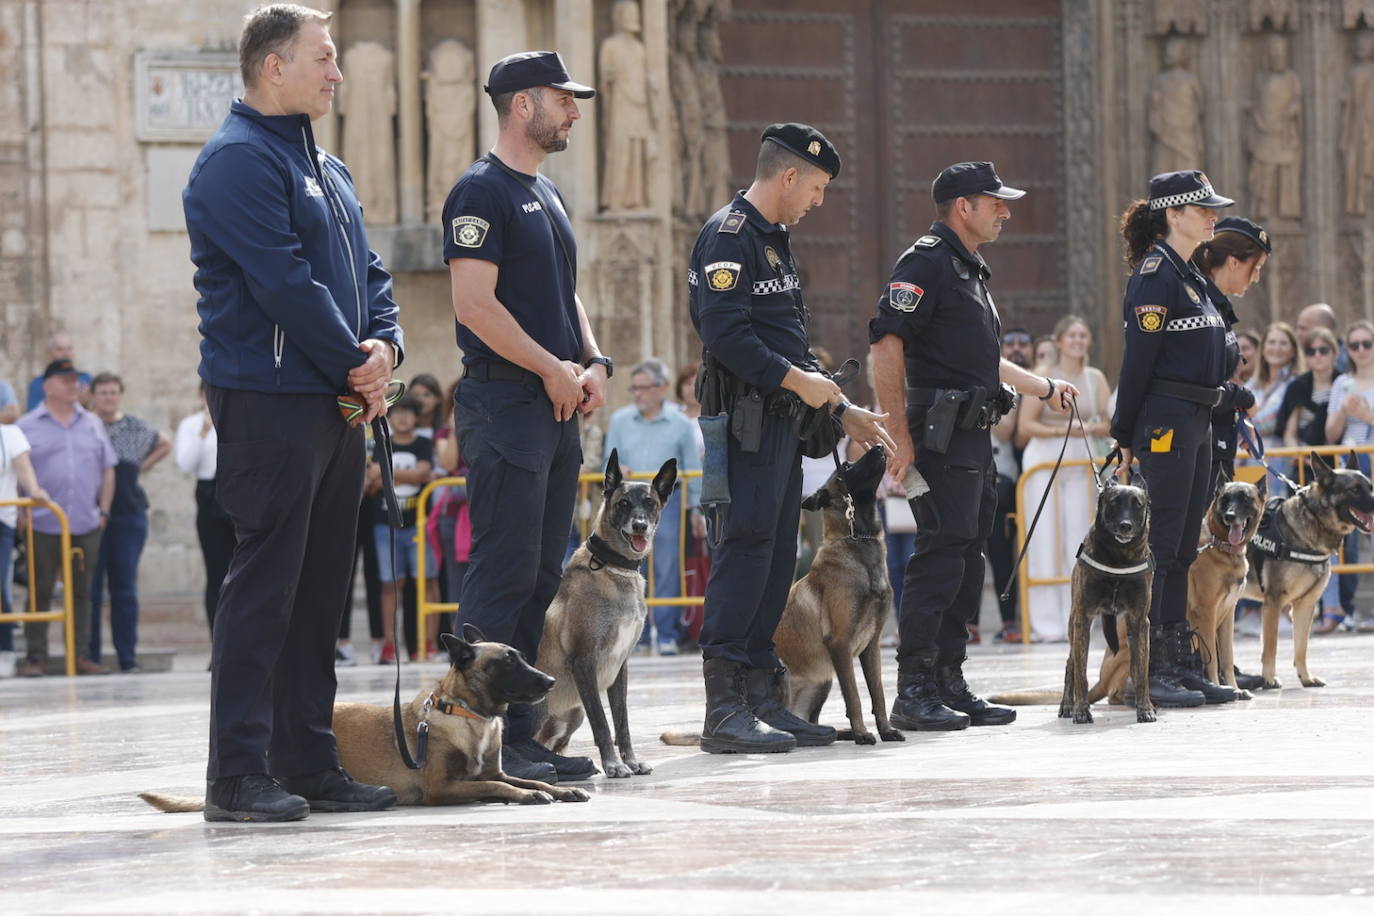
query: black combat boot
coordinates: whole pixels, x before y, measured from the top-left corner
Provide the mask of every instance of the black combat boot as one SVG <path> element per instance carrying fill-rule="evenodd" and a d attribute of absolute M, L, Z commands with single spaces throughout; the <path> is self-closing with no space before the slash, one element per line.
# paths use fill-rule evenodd
<path fill-rule="evenodd" d="M 308 816 L 311 806 L 307 799 L 289 792 L 275 779 L 265 774 L 253 774 L 208 779 L 203 817 L 205 821 L 260 822 L 276 822 L 300 820 Z"/>
<path fill-rule="evenodd" d="M 282 787 L 288 792 L 307 799 L 311 811 L 326 812 L 361 812 L 385 810 L 394 807 L 398 800 L 395 792 L 391 787 L 365 784 L 355 780 L 340 766 L 311 774 L 289 777 L 282 780 Z"/>
<path fill-rule="evenodd" d="M 891 721 L 893 726 L 901 730 L 930 731 L 961 730 L 969 726 L 971 719 L 968 714 L 950 709 L 941 698 L 941 691 L 933 656 L 899 659 L 898 694 L 891 709 Z"/>
<path fill-rule="evenodd" d="M 718 657 L 703 660 L 703 668 L 706 696 L 706 711 L 700 745 L 702 750 L 711 753 L 778 753 L 792 751 L 797 745 L 797 740 L 790 734 L 760 722 L 746 703 L 747 666 L 726 658 Z"/>
<path fill-rule="evenodd" d="M 937 665 L 936 675 L 940 690 L 940 696 L 945 706 L 969 716 L 972 726 L 987 726 L 1004 725 L 1015 722 L 1017 711 L 1009 707 L 991 704 L 972 693 L 963 675 L 962 666 L 964 658 Z"/>
<path fill-rule="evenodd" d="M 1245 674 L 1238 667 L 1233 665 L 1233 674 L 1237 685 L 1240 689 L 1247 690 L 1259 690 L 1268 689 L 1263 678 L 1258 675 Z"/>
<path fill-rule="evenodd" d="M 1150 631 L 1149 656 L 1149 681 L 1148 686 L 1152 703 L 1159 708 L 1183 708 L 1201 706 L 1207 701 L 1201 692 L 1182 687 L 1174 672 L 1172 641 L 1166 630 L 1160 626 L 1152 626 Z M 1124 701 L 1129 705 L 1134 705 L 1134 696 L 1128 693 Z"/>
<path fill-rule="evenodd" d="M 836 740 L 837 732 L 833 727 L 810 722 L 793 714 L 785 705 L 787 690 L 787 669 L 783 665 L 775 669 L 748 668 L 746 679 L 746 702 L 750 710 L 760 722 L 775 729 L 789 733 L 794 736 L 798 747 L 831 745 Z"/>
<path fill-rule="evenodd" d="M 1187 689 L 1201 692 L 1207 704 L 1212 705 L 1234 702 L 1238 697 L 1237 691 L 1229 686 L 1216 684 L 1207 679 L 1203 660 L 1197 646 L 1194 632 L 1184 623 L 1165 628 L 1173 642 L 1172 656 L 1175 674 L 1180 684 Z"/>

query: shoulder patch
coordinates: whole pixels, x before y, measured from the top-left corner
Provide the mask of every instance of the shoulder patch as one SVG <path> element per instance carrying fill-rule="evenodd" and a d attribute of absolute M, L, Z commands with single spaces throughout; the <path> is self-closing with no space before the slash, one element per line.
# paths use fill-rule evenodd
<path fill-rule="evenodd" d="M 1144 259 L 1141 263 L 1139 270 L 1139 274 L 1144 275 L 1152 275 L 1157 271 L 1163 260 L 1161 256 L 1153 255 Z"/>
<path fill-rule="evenodd" d="M 482 245 L 489 230 L 489 223 L 481 218 L 471 215 L 458 217 L 452 220 L 451 229 L 454 244 L 462 247 L 477 248 Z"/>
<path fill-rule="evenodd" d="M 923 288 L 914 284 L 906 282 L 891 282 L 888 289 L 888 300 L 894 309 L 907 313 L 914 312 L 924 294 Z"/>
<path fill-rule="evenodd" d="M 722 292 L 734 289 L 737 283 L 742 266 L 739 262 L 719 261 L 705 266 L 703 271 L 707 279 L 707 283 L 710 289 Z"/>
<path fill-rule="evenodd" d="M 1163 330 L 1167 313 L 1167 308 L 1161 305 L 1143 305 L 1134 309 L 1140 331 L 1150 333 L 1158 332 Z"/>
<path fill-rule="evenodd" d="M 723 221 L 717 233 L 735 234 L 739 233 L 747 217 L 746 212 L 732 210 Z"/>
<path fill-rule="evenodd" d="M 916 240 L 913 247 L 922 248 L 933 248 L 940 244 L 942 240 L 939 236 L 933 235 L 925 235 Z"/>

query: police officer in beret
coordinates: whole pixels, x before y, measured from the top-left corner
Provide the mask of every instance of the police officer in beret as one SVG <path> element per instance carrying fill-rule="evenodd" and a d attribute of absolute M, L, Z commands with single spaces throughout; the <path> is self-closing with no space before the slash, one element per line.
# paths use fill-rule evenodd
<path fill-rule="evenodd" d="M 572 81 L 560 56 L 553 52 L 527 52 L 506 56 L 492 67 L 486 88 L 498 115 L 499 135 L 494 148 L 470 166 L 452 189 L 443 208 L 444 257 L 448 265 L 464 373 L 455 396 L 455 430 L 467 465 L 473 544 L 460 613 L 463 622 L 475 624 L 489 640 L 507 643 L 533 659 L 537 654 L 546 610 L 558 587 L 582 459 L 577 418 L 602 405 L 613 363 L 598 350 L 586 313 L 576 293 L 577 253 L 572 228 L 557 187 L 538 171 L 549 155 L 567 149 L 571 129 L 580 116 L 576 100 L 594 97 L 594 89 Z M 591 759 L 554 755 L 532 739 L 533 709 L 526 704 L 510 704 L 502 754 L 505 772 L 540 780 L 586 778 L 596 771 Z"/>
<path fill-rule="evenodd" d="M 800 432 L 807 409 L 834 410 L 847 434 L 866 447 L 879 443 L 893 447 L 878 415 L 848 403 L 810 352 L 804 304 L 787 228 L 823 202 L 826 186 L 840 172 L 840 156 L 820 131 L 803 124 L 774 124 L 763 132 L 753 184 L 707 220 L 693 246 L 688 274 L 691 319 L 704 344 L 702 417 L 707 418 L 724 411 L 731 415 L 727 450 L 730 503 L 713 555 L 700 638 L 707 706 L 700 747 L 711 753 L 784 752 L 796 746 L 830 744 L 836 730 L 795 717 L 786 709 L 785 670 L 774 649 L 773 637 L 793 579 L 801 498 Z"/>
<path fill-rule="evenodd" d="M 1078 390 L 1068 382 L 1040 377 L 1000 356 L 1001 321 L 987 285 L 991 273 L 978 248 L 997 239 L 1010 213 L 1008 204 L 1026 193 L 1003 184 L 990 162 L 961 162 L 942 170 L 931 186 L 938 220 L 899 257 L 869 327 L 880 404 L 891 405 L 890 429 L 897 446 L 888 457 L 889 474 L 900 481 L 913 463 L 930 490 L 911 501 L 918 526 L 914 554 L 907 562 L 899 618 L 899 693 L 892 708 L 892 724 L 907 730 L 957 730 L 973 725 L 1003 725 L 1015 720 L 1015 710 L 989 704 L 972 693 L 962 674 L 969 624 L 977 620 L 984 581 L 984 550 L 994 524 L 997 478 L 988 430 L 1013 406 L 1014 394 L 1002 385 L 1042 398 L 1054 412 L 1065 413 Z"/>
<path fill-rule="evenodd" d="M 1139 460 L 1151 501 L 1150 547 L 1155 565 L 1150 608 L 1150 696 L 1157 707 L 1183 707 L 1234 701 L 1236 691 L 1207 681 L 1187 623 L 1188 570 L 1197 554 L 1198 531 L 1212 492 L 1212 413 L 1222 403 L 1227 377 L 1227 322 L 1210 297 L 1207 279 L 1189 260 L 1198 246 L 1213 239 L 1218 210 L 1235 202 L 1217 194 L 1200 170 L 1158 174 L 1149 181 L 1149 199 L 1132 202 L 1120 221 L 1131 271 L 1123 303 L 1125 347 L 1112 433 L 1122 451 L 1125 469 L 1133 456 Z"/>

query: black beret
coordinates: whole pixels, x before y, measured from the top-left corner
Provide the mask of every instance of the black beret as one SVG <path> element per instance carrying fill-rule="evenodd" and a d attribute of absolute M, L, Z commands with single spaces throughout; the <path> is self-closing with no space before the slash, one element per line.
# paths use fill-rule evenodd
<path fill-rule="evenodd" d="M 1217 222 L 1214 229 L 1214 234 L 1229 232 L 1237 233 L 1249 238 L 1261 247 L 1266 254 L 1272 254 L 1272 242 L 1268 233 L 1259 225 L 1250 220 L 1239 217 L 1227 217 Z"/>
<path fill-rule="evenodd" d="M 1025 191 L 1005 185 L 997 174 L 992 163 L 984 161 L 959 162 L 946 168 L 937 176 L 932 185 L 932 194 L 936 205 L 961 197 L 983 194 L 1004 200 L 1017 200 L 1025 195 Z"/>
<path fill-rule="evenodd" d="M 1234 204 L 1233 200 L 1216 194 L 1207 176 L 1202 171 L 1189 170 L 1158 174 L 1149 181 L 1149 207 L 1151 211 L 1190 204 L 1212 208 L 1228 207 Z"/>
<path fill-rule="evenodd" d="M 596 94 L 593 88 L 572 81 L 560 54 L 552 51 L 533 51 L 508 55 L 493 65 L 484 89 L 491 96 L 543 86 L 569 91 L 577 98 L 592 98 Z"/>
<path fill-rule="evenodd" d="M 772 124 L 764 130 L 761 140 L 774 142 L 806 161 L 826 172 L 833 179 L 837 177 L 841 168 L 841 160 L 833 144 L 818 130 L 808 125 L 797 123 Z"/>

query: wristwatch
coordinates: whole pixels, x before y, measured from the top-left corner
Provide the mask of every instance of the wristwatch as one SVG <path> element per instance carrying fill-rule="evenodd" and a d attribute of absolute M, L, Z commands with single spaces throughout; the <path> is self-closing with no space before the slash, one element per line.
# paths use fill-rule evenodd
<path fill-rule="evenodd" d="M 852 406 L 850 402 L 846 400 L 843 400 L 833 408 L 833 415 L 837 418 L 842 418 L 845 412 Z"/>
<path fill-rule="evenodd" d="M 601 364 L 606 370 L 606 375 L 608 379 L 613 376 L 614 366 L 613 361 L 608 357 L 603 355 L 588 359 L 584 364 L 584 368 L 589 368 L 592 364 Z"/>

